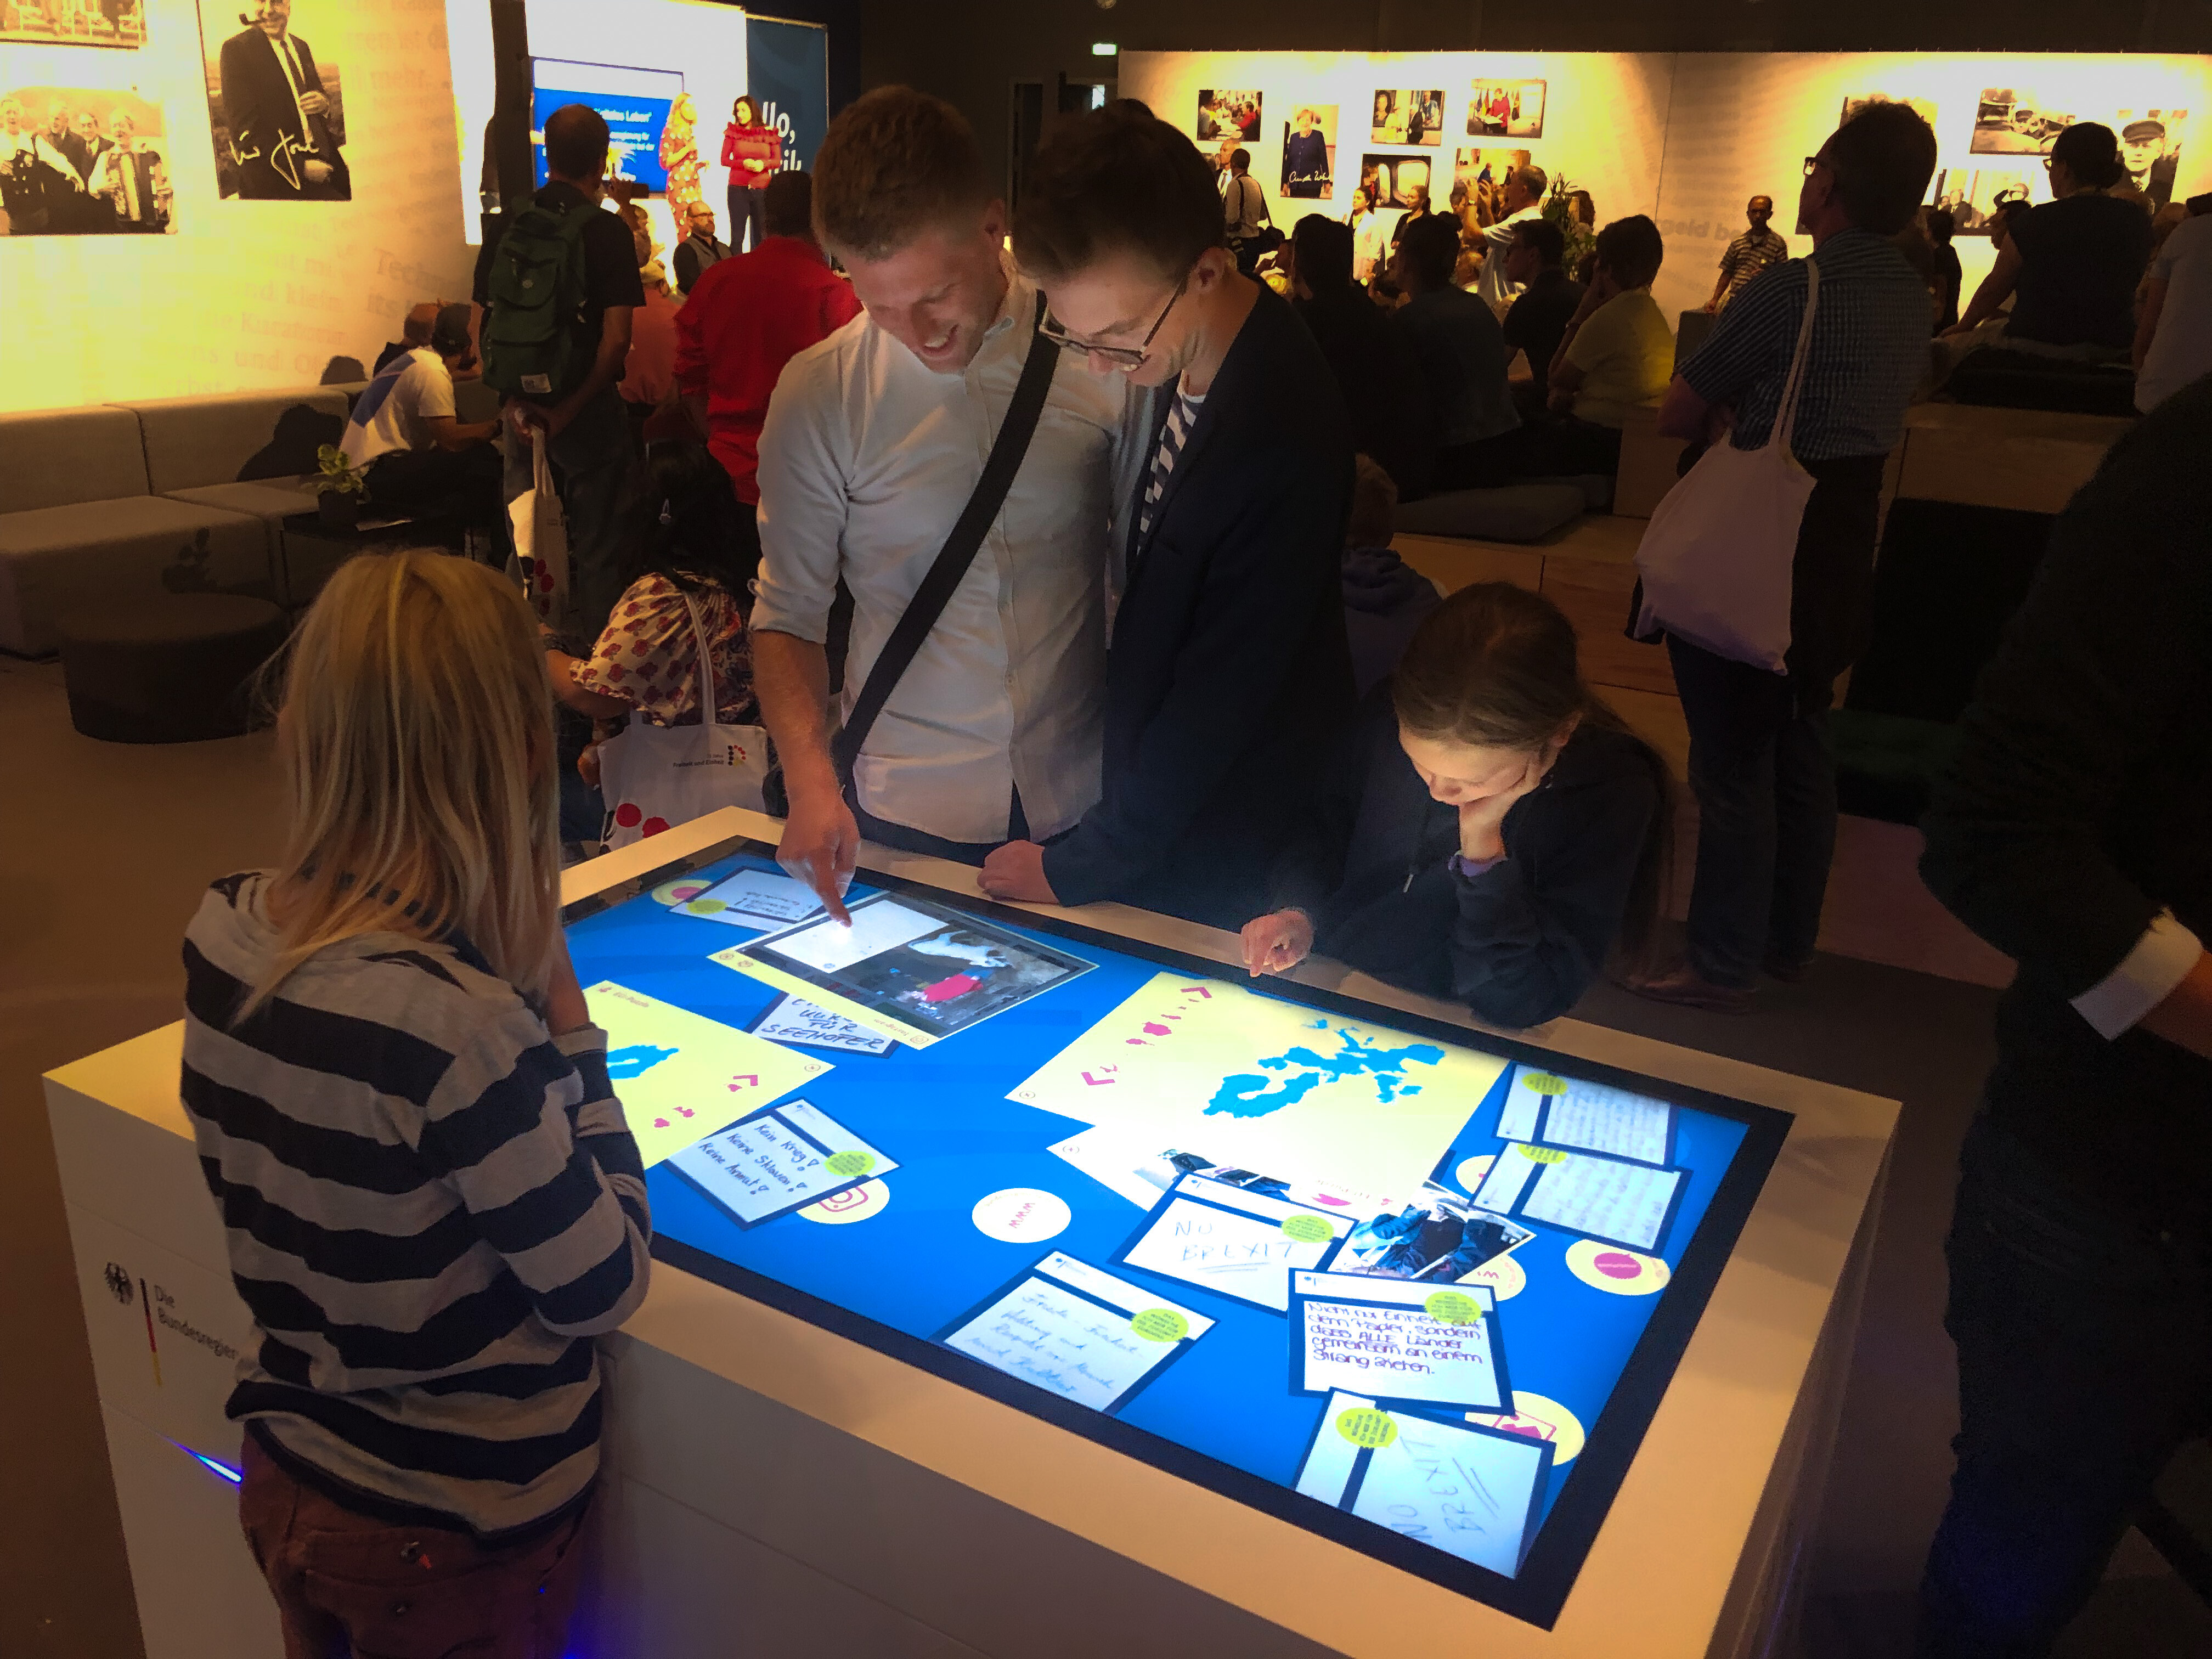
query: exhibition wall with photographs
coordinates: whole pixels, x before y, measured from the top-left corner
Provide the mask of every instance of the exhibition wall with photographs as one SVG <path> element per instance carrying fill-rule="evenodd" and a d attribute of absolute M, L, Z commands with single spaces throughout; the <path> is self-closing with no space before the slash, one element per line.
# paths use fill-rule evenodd
<path fill-rule="evenodd" d="M 485 136 L 496 80 L 486 0 L 0 0 L 0 279 L 14 292 L 70 296 L 49 329 L 0 331 L 0 410 L 310 385 L 375 359 L 412 303 L 468 298 L 479 231 Z M 668 204 L 686 185 L 720 209 L 727 177 L 716 161 L 733 100 L 750 91 L 781 135 L 787 166 L 805 165 L 829 121 L 824 30 L 761 17 L 716 0 L 623 0 L 617 28 L 603 0 L 528 0 L 535 112 L 580 97 L 607 114 L 619 137 L 613 176 L 637 187 L 658 247 L 680 240 Z M 107 240 L 128 233 L 162 239 L 133 246 Z"/>
<path fill-rule="evenodd" d="M 2006 196 L 2050 199 L 2043 160 L 2059 131 L 2076 121 L 2100 121 L 2120 135 L 2134 182 L 2157 204 L 2212 188 L 2212 134 L 2193 134 L 2190 112 L 2212 125 L 2212 58 L 2141 55 L 1832 53 L 1437 53 L 1148 52 L 1124 49 L 1117 89 L 1188 130 L 1218 167 L 1241 146 L 1281 228 L 1308 213 L 1400 215 L 1425 196 L 1440 209 L 1457 195 L 1490 216 L 1508 169 L 1528 163 L 1541 168 L 1561 197 L 1584 191 L 1595 224 L 1642 213 L 1659 222 L 1668 252 L 1653 295 L 1669 316 L 1705 303 L 1723 250 L 1745 228 L 1744 205 L 1753 194 L 1776 198 L 1774 226 L 1801 254 L 1810 242 L 1795 232 L 1794 204 L 1804 163 L 1856 101 L 1875 97 L 1911 103 L 1931 121 L 1940 148 L 1928 202 L 1953 210 L 1967 293 L 1991 264 L 1989 213 Z"/>
<path fill-rule="evenodd" d="M 44 327 L 0 330 L 0 410 L 313 385 L 336 357 L 372 362 L 413 301 L 467 295 L 471 265 L 453 184 L 459 162 L 442 0 L 0 0 L 0 281 L 11 296 L 45 295 Z"/>

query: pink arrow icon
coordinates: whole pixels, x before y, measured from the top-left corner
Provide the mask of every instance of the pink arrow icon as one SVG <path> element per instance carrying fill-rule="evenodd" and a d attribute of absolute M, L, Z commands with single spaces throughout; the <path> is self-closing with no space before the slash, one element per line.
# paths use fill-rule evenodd
<path fill-rule="evenodd" d="M 1093 1076 L 1090 1072 L 1086 1071 L 1080 1074 L 1086 1084 L 1092 1086 L 1103 1086 L 1115 1083 L 1117 1079 L 1111 1078 L 1101 1078 Z"/>
<path fill-rule="evenodd" d="M 757 1075 L 749 1074 L 735 1078 L 727 1086 L 729 1091 L 735 1091 L 744 1085 L 757 1086 L 759 1080 Z"/>
<path fill-rule="evenodd" d="M 1203 999 L 1210 999 L 1211 994 L 1210 990 L 1203 987 L 1182 987 L 1182 994 L 1195 994 Z"/>

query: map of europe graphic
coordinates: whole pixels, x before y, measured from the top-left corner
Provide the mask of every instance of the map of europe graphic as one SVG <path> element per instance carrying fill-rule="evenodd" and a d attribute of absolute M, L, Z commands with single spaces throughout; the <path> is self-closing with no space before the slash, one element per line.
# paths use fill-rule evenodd
<path fill-rule="evenodd" d="M 1141 1148 L 1196 1148 L 1210 1161 L 1370 1195 L 1413 1191 L 1454 1143 L 1452 1139 L 1506 1073 L 1507 1062 L 1437 1036 L 1389 1028 L 1273 996 L 1235 981 L 1158 972 L 1009 1093 L 1014 1101 L 1104 1128 Z"/>
<path fill-rule="evenodd" d="M 1406 1080 L 1405 1069 L 1409 1064 L 1434 1066 L 1444 1059 L 1444 1049 L 1435 1044 L 1414 1043 L 1392 1048 L 1376 1048 L 1342 1027 L 1334 1030 L 1340 1052 L 1328 1056 L 1310 1047 L 1298 1046 L 1255 1061 L 1264 1073 L 1227 1075 L 1205 1109 L 1206 1115 L 1263 1116 L 1295 1103 L 1323 1083 L 1348 1081 L 1364 1076 L 1374 1079 L 1382 1103 L 1421 1092 L 1422 1084 Z"/>

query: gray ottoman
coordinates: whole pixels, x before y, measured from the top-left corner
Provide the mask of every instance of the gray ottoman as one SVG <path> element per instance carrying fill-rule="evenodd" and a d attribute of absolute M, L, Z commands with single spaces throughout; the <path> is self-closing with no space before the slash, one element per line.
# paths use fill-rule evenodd
<path fill-rule="evenodd" d="M 268 600 L 234 595 L 181 593 L 74 610 L 59 619 L 60 649 L 72 725 L 86 736 L 113 742 L 149 744 L 192 741 L 239 735 L 254 725 L 259 714 L 253 682 L 259 668 L 286 642 L 288 625 L 283 611 Z"/>

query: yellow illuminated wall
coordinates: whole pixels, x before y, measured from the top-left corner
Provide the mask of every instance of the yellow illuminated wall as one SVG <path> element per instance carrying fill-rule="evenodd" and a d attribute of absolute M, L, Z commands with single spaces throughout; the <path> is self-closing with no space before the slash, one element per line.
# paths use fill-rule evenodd
<path fill-rule="evenodd" d="M 1413 146 L 1365 143 L 1376 88 L 1444 88 L 1443 143 L 1419 152 L 1438 158 L 1437 200 L 1446 198 L 1455 148 L 1528 149 L 1532 161 L 1592 192 L 1599 223 L 1639 212 L 1657 220 L 1668 256 L 1653 294 L 1669 315 L 1702 305 L 1711 294 L 1721 251 L 1743 228 L 1742 205 L 1755 192 L 1776 198 L 1775 227 L 1802 253 L 1810 241 L 1793 234 L 1802 162 L 1838 125 L 1845 98 L 1874 94 L 1934 104 L 1940 168 L 2019 168 L 2031 176 L 2038 201 L 2049 198 L 2039 157 L 1975 155 L 1971 148 L 1982 90 L 2011 86 L 2050 108 L 2116 125 L 2118 112 L 2187 109 L 2175 198 L 2212 188 L 2212 58 L 2138 55 L 1837 53 L 1755 54 L 1122 52 L 1118 91 L 1191 131 L 1200 88 L 1259 89 L 1263 94 L 1262 122 L 1251 168 L 1284 228 L 1309 210 L 1346 213 L 1363 152 L 1416 154 Z M 1302 103 L 1340 106 L 1334 198 L 1323 202 L 1278 201 L 1283 125 Z M 1469 137 L 1465 131 L 1469 87 L 1476 80 L 1546 80 L 1545 130 L 1540 138 Z M 1958 239 L 1968 296 L 1993 257 L 1987 238 Z"/>
<path fill-rule="evenodd" d="M 37 236 L 0 239 L 0 410 L 62 407 L 93 402 L 313 384 L 334 355 L 371 362 L 414 301 L 469 297 L 472 259 L 462 240 L 454 116 L 442 0 L 295 0 L 291 27 L 341 77 L 352 201 L 297 203 L 219 201 L 198 14 L 192 0 L 145 0 L 149 42 L 139 50 L 0 44 L 0 94 L 24 87 L 136 92 L 163 108 L 178 234 L 167 236 Z M 204 0 L 221 33 L 236 33 L 242 0 Z"/>

